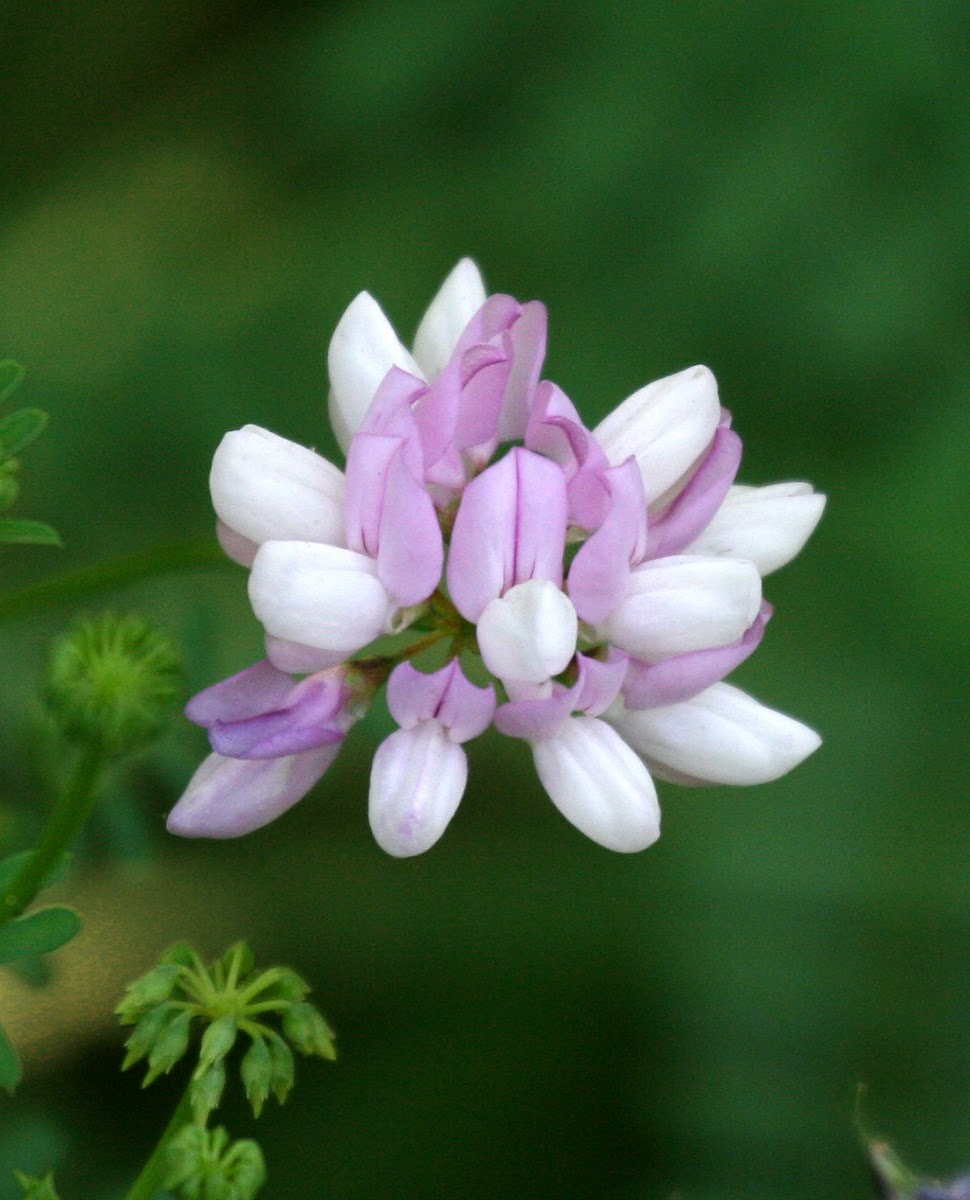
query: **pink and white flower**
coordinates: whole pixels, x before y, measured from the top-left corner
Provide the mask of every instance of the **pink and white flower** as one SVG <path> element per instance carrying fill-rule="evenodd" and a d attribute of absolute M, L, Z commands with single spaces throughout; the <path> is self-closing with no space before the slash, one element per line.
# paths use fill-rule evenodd
<path fill-rule="evenodd" d="M 250 570 L 249 597 L 267 636 L 267 661 L 195 697 L 187 714 L 208 729 L 213 749 L 169 818 L 170 829 L 189 836 L 234 836 L 273 819 L 303 795 L 329 767 L 349 727 L 386 680 L 389 711 L 399 726 L 375 754 L 370 787 L 370 822 L 378 843 L 394 855 L 418 854 L 437 842 L 458 807 L 468 776 L 463 744 L 490 726 L 529 743 L 539 778 L 559 812 L 589 837 L 612 850 L 639 851 L 660 836 L 659 806 L 652 776 L 685 784 L 768 782 L 793 768 L 819 745 L 818 734 L 722 681 L 758 647 L 773 610 L 762 595 L 762 578 L 797 554 L 821 516 L 825 499 L 800 482 L 751 489 L 734 483 L 742 448 L 707 367 L 693 367 L 639 389 L 591 432 L 561 388 L 538 379 L 546 346 L 544 306 L 486 294 L 477 269 L 467 258 L 449 275 L 421 322 L 409 352 L 373 298 L 362 292 L 339 322 L 330 346 L 331 420 L 348 460 L 344 472 L 318 455 L 252 425 L 226 435 L 215 456 L 210 483 L 223 547 Z M 458 658 L 475 652 L 493 682 L 479 688 L 467 680 Z M 446 665 L 426 675 L 409 661 L 436 643 Z M 369 644 L 396 635 L 376 656 Z"/>

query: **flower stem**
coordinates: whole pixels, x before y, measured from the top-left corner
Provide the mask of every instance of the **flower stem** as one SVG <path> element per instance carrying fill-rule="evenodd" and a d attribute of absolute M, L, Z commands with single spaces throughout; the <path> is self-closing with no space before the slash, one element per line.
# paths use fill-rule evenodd
<path fill-rule="evenodd" d="M 70 847 L 88 818 L 98 794 L 97 784 L 106 759 L 104 751 L 99 743 L 90 743 L 83 749 L 65 789 L 55 808 L 36 848 L 0 898 L 0 923 L 18 916 L 29 905 L 64 852 Z"/>
<path fill-rule="evenodd" d="M 151 1154 L 131 1188 L 125 1196 L 125 1200 L 152 1200 L 163 1185 L 166 1165 L 165 1159 L 168 1146 L 173 1137 L 192 1120 L 191 1083 L 185 1090 L 173 1114 Z"/>
<path fill-rule="evenodd" d="M 189 539 L 152 548 L 113 560 L 84 567 L 27 586 L 0 599 L 0 624 L 31 616 L 69 601 L 78 601 L 100 592 L 177 570 L 208 568 L 233 565 L 211 539 Z"/>

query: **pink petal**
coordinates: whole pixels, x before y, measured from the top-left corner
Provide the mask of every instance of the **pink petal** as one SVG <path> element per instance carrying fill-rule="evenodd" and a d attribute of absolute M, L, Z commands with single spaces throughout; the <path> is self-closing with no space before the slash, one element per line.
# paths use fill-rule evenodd
<path fill-rule="evenodd" d="M 739 467 L 742 454 L 742 443 L 737 434 L 723 425 L 716 432 L 710 448 L 697 471 L 661 517 L 651 523 L 648 535 L 646 557 L 655 558 L 678 554 L 694 540 L 710 523 L 727 495 Z"/>
<path fill-rule="evenodd" d="M 466 487 L 455 519 L 447 571 L 449 591 L 457 609 L 469 620 L 477 621 L 489 602 L 516 584 L 532 579 L 547 579 L 561 587 L 567 516 L 567 502 L 564 476 L 558 465 L 523 448 L 514 448 L 505 458 L 483 472 Z"/>
<path fill-rule="evenodd" d="M 424 674 L 406 662 L 398 665 L 389 678 L 387 688 L 387 703 L 392 716 L 405 729 L 412 728 L 421 721 L 434 719 L 442 724 L 453 741 L 463 742 L 480 735 L 489 725 L 495 710 L 495 696 L 493 687 L 478 687 L 467 680 L 457 659 L 452 659 L 444 668 L 431 674 Z"/>
<path fill-rule="evenodd" d="M 208 756 L 194 774 L 181 798 L 169 814 L 166 825 L 171 833 L 187 837 L 229 838 L 244 835 L 272 821 L 300 800 L 324 774 L 336 757 L 340 747 L 337 743 L 288 757 L 255 761 L 227 758 L 214 753 Z"/>
<path fill-rule="evenodd" d="M 601 622 L 620 605 L 626 595 L 632 566 L 642 559 L 646 544 L 646 506 L 640 473 L 632 457 L 619 467 L 609 469 L 602 476 L 609 490 L 610 508 L 602 524 L 580 548 L 570 569 L 568 586 L 570 595 L 581 618 L 592 623 Z"/>

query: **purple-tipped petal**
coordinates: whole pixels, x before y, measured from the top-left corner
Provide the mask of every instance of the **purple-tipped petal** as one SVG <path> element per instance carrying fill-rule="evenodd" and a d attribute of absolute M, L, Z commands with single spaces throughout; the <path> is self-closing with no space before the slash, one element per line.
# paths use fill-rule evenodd
<path fill-rule="evenodd" d="M 625 707 L 632 710 L 671 705 L 691 699 L 721 680 L 751 655 L 761 642 L 766 625 L 772 614 L 772 606 L 763 600 L 759 614 L 740 640 L 730 645 L 681 654 L 653 664 L 630 658 L 623 690 Z"/>
<path fill-rule="evenodd" d="M 562 466 L 567 482 L 570 521 L 585 529 L 597 529 L 609 510 L 609 488 L 603 476 L 610 466 L 605 454 L 582 422 L 576 409 L 566 395 L 555 384 L 545 381 L 537 387 L 525 439 L 527 448 L 551 458 Z"/>
<path fill-rule="evenodd" d="M 286 703 L 294 687 L 293 680 L 265 659 L 254 665 L 200 692 L 187 703 L 185 711 L 188 718 L 201 727 L 208 728 L 219 722 L 243 721 L 275 709 Z"/>
<path fill-rule="evenodd" d="M 696 472 L 663 515 L 651 523 L 648 533 L 646 557 L 655 558 L 678 554 L 694 540 L 711 522 L 728 493 L 740 464 L 742 453 L 741 439 L 729 427 L 723 426 L 716 431 L 709 451 Z"/>
<path fill-rule="evenodd" d="M 350 695 L 342 668 L 322 672 L 290 686 L 289 692 L 282 702 L 246 719 L 216 721 L 209 728 L 210 742 L 216 752 L 225 756 L 254 759 L 282 757 L 343 740 L 351 722 L 346 706 Z"/>
<path fill-rule="evenodd" d="M 609 660 L 604 662 L 581 654 L 577 654 L 578 678 L 572 688 L 554 682 L 551 695 L 540 698 L 513 699 L 498 708 L 494 718 L 496 727 L 507 736 L 525 739 L 532 742 L 554 736 L 573 712 L 597 716 L 611 706 L 620 692 L 626 670 L 626 655 L 612 651 Z"/>
<path fill-rule="evenodd" d="M 646 505 L 639 471 L 634 460 L 630 459 L 625 463 L 602 474 L 610 493 L 610 508 L 601 525 L 580 548 L 570 569 L 568 587 L 570 595 L 581 618 L 592 623 L 598 623 L 619 607 L 628 590 L 631 567 L 642 559 L 646 544 Z"/>
<path fill-rule="evenodd" d="M 167 827 L 171 833 L 187 837 L 229 838 L 244 835 L 272 821 L 300 800 L 323 775 L 335 759 L 340 748 L 338 743 L 288 757 L 256 761 L 228 758 L 214 753 L 208 756 L 194 774 L 181 798 L 169 813 Z"/>
<path fill-rule="evenodd" d="M 264 640 L 267 657 L 274 667 L 288 674 L 306 675 L 344 663 L 348 657 L 347 652 L 341 650 L 333 651 L 321 649 L 267 635 Z"/>
<path fill-rule="evenodd" d="M 451 739 L 437 720 L 427 720 L 410 729 L 398 729 L 379 746 L 372 764 L 369 797 L 369 818 L 374 837 L 383 849 L 394 856 L 405 857 L 424 852 L 438 841 L 457 809 L 467 783 L 467 759 L 464 751 Z"/>
<path fill-rule="evenodd" d="M 567 516 L 566 483 L 560 466 L 527 450 L 515 447 L 506 457 L 482 473 L 466 487 L 455 520 L 447 569 L 448 589 L 457 608 L 468 620 L 477 621 L 489 602 L 516 585 L 532 579 L 546 579 L 561 587 Z"/>
<path fill-rule="evenodd" d="M 489 725 L 494 714 L 496 702 L 493 688 L 473 685 L 464 675 L 457 659 L 452 659 L 444 668 L 431 674 L 424 674 L 405 661 L 393 669 L 387 685 L 387 705 L 394 720 L 405 729 L 410 729 L 422 721 L 435 719 L 445 728 L 453 741 L 464 742 L 480 735 Z"/>
<path fill-rule="evenodd" d="M 217 521 L 216 528 L 216 537 L 221 547 L 229 558 L 247 568 L 251 566 L 259 548 L 259 544 L 241 535 L 221 521 Z"/>

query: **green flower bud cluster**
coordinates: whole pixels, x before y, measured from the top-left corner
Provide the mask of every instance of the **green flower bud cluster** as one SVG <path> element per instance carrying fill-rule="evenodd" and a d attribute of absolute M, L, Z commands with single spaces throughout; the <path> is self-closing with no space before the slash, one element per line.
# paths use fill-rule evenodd
<path fill-rule="evenodd" d="M 250 1139 L 231 1141 L 228 1132 L 221 1127 L 211 1130 L 190 1123 L 168 1145 L 168 1166 L 163 1185 L 184 1200 L 252 1200 L 266 1180 L 265 1160 L 259 1145 Z"/>
<path fill-rule="evenodd" d="M 226 1081 L 226 1060 L 242 1034 L 249 1042 L 239 1062 L 241 1080 L 254 1115 L 258 1117 L 271 1093 L 282 1104 L 294 1083 L 294 1052 L 335 1060 L 334 1035 L 318 1010 L 306 1000 L 310 986 L 289 967 L 256 970 L 250 948 L 240 941 L 209 967 L 185 942 L 168 949 L 157 966 L 130 986 L 116 1011 L 124 1024 L 134 1027 L 126 1043 L 127 1053 L 122 1070 L 144 1060 L 148 1061 L 144 1087 L 173 1069 L 189 1048 L 193 1022 L 198 1018 L 205 1026 L 189 1089 L 194 1120 L 202 1127 L 220 1103 Z"/>
<path fill-rule="evenodd" d="M 183 676 L 180 656 L 170 640 L 141 617 L 106 613 L 94 618 L 83 618 L 55 643 L 50 657 L 45 685 L 45 698 L 55 718 L 68 736 L 86 745 L 101 745 L 107 753 L 122 754 L 142 747 L 159 733 L 166 719 L 183 695 Z"/>

